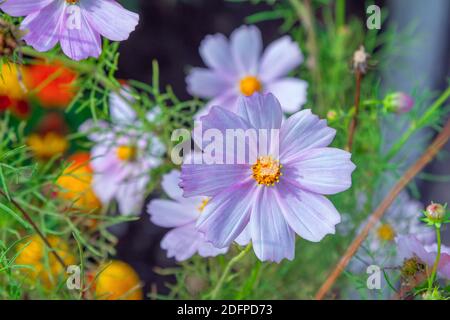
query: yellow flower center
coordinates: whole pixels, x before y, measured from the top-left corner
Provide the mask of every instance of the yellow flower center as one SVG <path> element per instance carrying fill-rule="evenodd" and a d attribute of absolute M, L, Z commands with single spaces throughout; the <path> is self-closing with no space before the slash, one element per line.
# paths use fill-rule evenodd
<path fill-rule="evenodd" d="M 123 161 L 132 161 L 136 158 L 137 150 L 135 146 L 131 146 L 123 145 L 118 147 L 116 152 L 119 159 Z"/>
<path fill-rule="evenodd" d="M 78 0 L 66 0 L 66 3 L 70 4 L 74 5 L 72 4 L 76 4 L 80 1 Z"/>
<path fill-rule="evenodd" d="M 199 212 L 202 213 L 204 209 L 209 202 L 210 199 L 209 198 L 205 198 L 201 203 L 199 207 L 198 208 Z"/>
<path fill-rule="evenodd" d="M 386 241 L 390 241 L 394 240 L 395 236 L 395 231 L 390 224 L 383 224 L 378 228 L 377 233 L 379 239 Z"/>
<path fill-rule="evenodd" d="M 261 91 L 262 87 L 261 82 L 256 77 L 252 76 L 247 76 L 243 78 L 240 81 L 239 87 L 242 94 L 246 96 L 250 96 L 257 92 Z"/>
<path fill-rule="evenodd" d="M 271 156 L 263 156 L 259 157 L 255 164 L 251 167 L 253 172 L 252 177 L 256 180 L 259 185 L 273 186 L 274 184 L 279 182 L 279 179 L 282 175 L 281 170 L 282 166 L 278 160 L 273 160 Z"/>

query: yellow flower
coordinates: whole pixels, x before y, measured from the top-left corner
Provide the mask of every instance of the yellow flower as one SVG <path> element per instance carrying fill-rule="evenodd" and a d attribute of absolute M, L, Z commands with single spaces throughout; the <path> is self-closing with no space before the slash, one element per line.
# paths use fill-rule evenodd
<path fill-rule="evenodd" d="M 95 294 L 97 299 L 106 300 L 143 300 L 143 293 L 139 276 L 131 266 L 124 262 L 116 260 L 114 260 L 106 266 L 101 267 L 94 286 L 95 288 Z"/>
<path fill-rule="evenodd" d="M 26 265 L 31 267 L 33 269 L 23 269 L 26 271 L 21 272 L 25 275 L 33 282 L 40 280 L 45 287 L 48 288 L 57 283 L 57 278 L 65 275 L 65 271 L 62 266 L 53 254 L 49 250 L 42 239 L 38 235 L 34 235 L 28 240 L 18 246 L 19 255 L 14 262 L 18 265 Z M 69 252 L 69 248 L 66 242 L 62 239 L 55 236 L 49 236 L 47 239 L 52 247 L 67 265 L 75 264 L 75 257 Z"/>
<path fill-rule="evenodd" d="M 17 100 L 23 100 L 26 96 L 27 92 L 19 80 L 20 73 L 24 70 L 15 64 L 6 63 L 1 66 L 0 81 L 0 95 L 7 96 L 12 99 Z"/>
<path fill-rule="evenodd" d="M 74 208 L 87 211 L 93 211 L 98 209 L 102 206 L 92 188 L 92 183 L 93 173 L 89 164 L 90 158 L 89 154 L 85 153 L 77 153 L 68 160 L 73 162 L 62 174 L 58 179 L 56 183 L 59 188 L 58 197 L 72 202 Z"/>
<path fill-rule="evenodd" d="M 384 224 L 382 224 L 377 230 L 377 234 L 379 238 L 380 239 L 384 241 L 390 241 L 394 240 L 395 236 L 395 231 L 392 227 L 392 226 L 386 223 Z"/>
<path fill-rule="evenodd" d="M 66 151 L 68 147 L 68 143 L 67 139 L 63 136 L 53 132 L 49 132 L 44 135 L 32 134 L 28 137 L 27 143 L 37 158 L 41 160 L 48 160 L 56 156 L 60 156 Z"/>

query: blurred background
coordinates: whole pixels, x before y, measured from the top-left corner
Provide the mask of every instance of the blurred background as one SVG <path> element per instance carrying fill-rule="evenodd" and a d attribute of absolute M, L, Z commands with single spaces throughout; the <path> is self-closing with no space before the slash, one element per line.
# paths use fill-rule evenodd
<path fill-rule="evenodd" d="M 248 2 L 229 2 L 222 0 L 130 0 L 121 2 L 128 8 L 140 14 L 141 20 L 137 30 L 132 34 L 130 39 L 121 44 L 121 53 L 119 78 L 134 79 L 150 83 L 152 59 L 158 60 L 161 72 L 161 84 L 165 86 L 170 84 L 179 98 L 184 99 L 189 98 L 185 84 L 186 71 L 191 66 L 203 66 L 198 51 L 198 46 L 205 35 L 219 32 L 228 35 L 236 28 L 245 23 L 245 18 L 251 14 L 271 8 L 265 4 L 252 4 Z M 374 2 L 381 7 L 389 11 L 388 22 L 382 26 L 393 25 L 400 31 L 413 27 L 414 43 L 398 43 L 398 53 L 383 70 L 387 70 L 382 73 L 382 87 L 387 91 L 401 90 L 408 93 L 418 88 L 426 88 L 433 91 L 440 91 L 446 88 L 449 77 L 450 52 L 450 0 L 392 0 Z M 160 248 L 160 241 L 166 230 L 152 225 L 144 211 L 140 220 L 120 226 L 116 231 L 120 238 L 118 248 L 118 257 L 130 263 L 137 271 L 146 285 L 145 290 L 167 293 L 164 283 L 175 280 L 157 274 L 154 268 L 175 266 L 175 261 L 165 258 L 165 253 Z M 424 172 L 441 177 L 440 181 L 431 182 L 418 178 L 417 183 L 421 191 L 422 203 L 426 204 L 432 200 L 438 202 L 450 202 L 450 165 L 448 161 L 434 161 Z M 258 24 L 266 44 L 279 37 L 280 21 L 275 20 Z M 354 0 L 347 0 L 347 14 L 357 16 L 362 20 L 366 19 L 366 1 Z M 415 146 L 419 152 L 426 146 Z M 446 147 L 446 152 L 450 152 L 450 143 Z M 397 130 L 386 134 L 397 135 Z M 154 193 L 151 197 L 159 196 Z M 447 242 L 450 240 L 447 233 Z"/>

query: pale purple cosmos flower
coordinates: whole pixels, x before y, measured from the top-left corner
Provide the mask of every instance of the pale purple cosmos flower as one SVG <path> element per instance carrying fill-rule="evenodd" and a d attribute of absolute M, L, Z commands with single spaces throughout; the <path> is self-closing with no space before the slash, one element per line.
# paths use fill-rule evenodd
<path fill-rule="evenodd" d="M 212 106 L 218 105 L 232 111 L 236 111 L 236 104 L 238 97 L 242 95 L 249 96 L 256 92 L 271 92 L 278 98 L 284 111 L 290 113 L 297 112 L 307 99 L 307 83 L 302 80 L 287 76 L 289 72 L 293 70 L 301 64 L 303 57 L 298 45 L 287 35 L 271 43 L 263 53 L 262 36 L 257 26 L 241 26 L 232 33 L 229 41 L 223 34 L 208 35 L 202 42 L 199 49 L 201 57 L 208 68 L 193 68 L 186 80 L 189 94 L 210 100 L 205 109 L 201 111 L 200 115 L 206 114 Z"/>
<path fill-rule="evenodd" d="M 139 20 L 139 15 L 123 8 L 120 4 L 113 0 L 5 0 L 0 6 L 3 11 L 12 16 L 26 16 L 21 25 L 21 29 L 29 30 L 24 39 L 26 43 L 41 52 L 50 50 L 59 42 L 64 53 L 74 60 L 81 60 L 90 57 L 98 57 L 101 52 L 101 35 L 113 41 L 122 41 L 128 39 L 129 35 L 135 28 Z"/>
<path fill-rule="evenodd" d="M 203 129 L 214 128 L 223 133 L 228 129 L 259 129 L 263 130 L 279 129 L 279 143 L 271 143 L 265 154 L 257 153 L 248 158 L 258 159 L 255 163 L 233 164 L 183 164 L 180 186 L 184 189 L 184 196 L 189 197 L 203 195 L 211 198 L 197 224 L 198 229 L 217 247 L 227 247 L 248 226 L 254 250 L 259 259 L 280 262 L 283 258 L 294 259 L 295 233 L 307 240 L 317 242 L 327 234 L 334 234 L 336 224 L 340 223 L 340 216 L 332 203 L 324 196 L 341 192 L 351 187 L 351 174 L 356 167 L 350 160 L 352 154 L 339 149 L 327 147 L 334 140 L 335 130 L 327 126 L 326 120 L 321 120 L 309 110 L 303 110 L 293 115 L 282 123 L 283 113 L 278 100 L 271 94 L 256 94 L 250 97 L 243 97 L 239 100 L 237 114 L 220 107 L 213 107 L 208 115 L 201 118 Z M 274 156 L 275 150 L 279 149 L 278 156 Z M 250 136 L 248 141 L 259 138 Z"/>
<path fill-rule="evenodd" d="M 161 248 L 167 251 L 167 256 L 170 258 L 174 257 L 178 261 L 183 261 L 191 257 L 196 253 L 203 257 L 211 257 L 226 253 L 229 247 L 221 248 L 217 248 L 205 239 L 204 235 L 197 230 L 195 225 L 197 220 L 204 210 L 209 201 L 208 197 L 199 196 L 188 198 L 184 198 L 182 194 L 183 190 L 179 187 L 180 171 L 174 170 L 164 176 L 162 180 L 162 188 L 172 200 L 160 199 L 152 200 L 147 207 L 147 211 L 150 215 L 153 223 L 159 226 L 173 229 L 164 236 L 161 243 Z M 250 240 L 243 234 L 236 241 L 241 245 L 246 245 Z"/>
<path fill-rule="evenodd" d="M 111 125 L 105 121 L 94 122 L 89 120 L 80 127 L 80 131 L 88 133 L 88 137 L 96 143 L 91 150 L 91 165 L 94 171 L 93 184 L 93 189 L 103 204 L 107 204 L 114 200 L 118 202 L 120 212 L 125 215 L 134 214 L 139 214 L 143 204 L 146 188 L 150 178 L 150 170 L 162 164 L 162 156 L 165 151 L 165 147 L 156 136 L 149 133 L 142 134 L 142 130 L 138 129 L 140 125 L 135 111 L 116 94 L 112 92 L 110 101 Z M 148 113 L 147 118 L 152 120 L 155 116 L 155 112 Z M 131 96 L 124 90 L 122 95 L 130 99 Z"/>
<path fill-rule="evenodd" d="M 400 236 L 396 238 L 396 242 L 398 247 L 398 253 L 402 259 L 418 258 L 421 262 L 427 265 L 431 270 L 434 264 L 436 258 L 437 250 L 437 244 L 427 245 L 420 241 L 413 235 L 409 235 L 407 236 Z M 445 246 L 441 246 L 441 253 L 440 260 L 438 266 L 438 274 L 442 277 L 446 279 L 450 279 L 450 248 Z"/>

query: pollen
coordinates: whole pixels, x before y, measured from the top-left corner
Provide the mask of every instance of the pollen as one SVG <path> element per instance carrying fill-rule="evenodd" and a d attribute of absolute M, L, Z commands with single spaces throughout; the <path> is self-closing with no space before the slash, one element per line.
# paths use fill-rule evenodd
<path fill-rule="evenodd" d="M 206 206 L 209 202 L 210 199 L 209 198 L 205 198 L 201 203 L 199 207 L 198 206 L 198 210 L 201 214 L 202 213 Z"/>
<path fill-rule="evenodd" d="M 252 176 L 256 181 L 260 185 L 273 186 L 279 182 L 280 176 L 283 176 L 281 171 L 282 167 L 278 160 L 274 160 L 271 156 L 263 156 L 259 157 L 255 164 L 251 167 L 253 172 Z"/>
<path fill-rule="evenodd" d="M 66 3 L 70 4 L 74 5 L 72 4 L 76 4 L 80 1 L 78 0 L 66 0 Z"/>
<path fill-rule="evenodd" d="M 132 161 L 136 159 L 137 151 L 137 150 L 135 146 L 121 145 L 123 146 L 119 146 L 116 151 L 117 155 L 118 158 L 123 161 Z"/>
<path fill-rule="evenodd" d="M 390 241 L 394 240 L 395 236 L 395 231 L 392 227 L 392 226 L 386 223 L 387 224 L 383 224 L 378 228 L 377 233 L 379 239 L 386 241 Z"/>
<path fill-rule="evenodd" d="M 254 94 L 256 92 L 260 92 L 262 88 L 261 81 L 260 83 L 259 79 L 253 76 L 247 76 L 243 78 L 240 81 L 239 87 L 242 94 L 246 96 L 250 96 Z"/>

